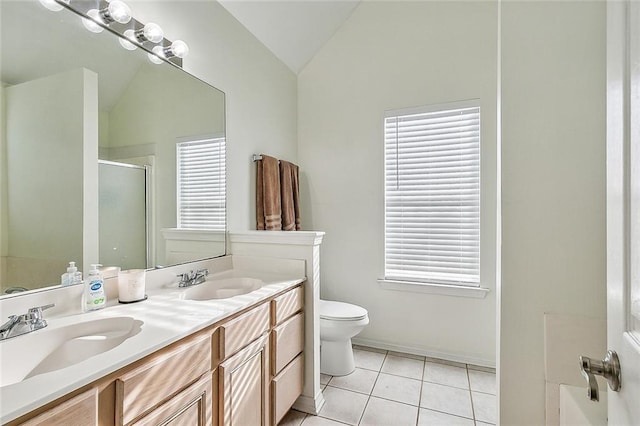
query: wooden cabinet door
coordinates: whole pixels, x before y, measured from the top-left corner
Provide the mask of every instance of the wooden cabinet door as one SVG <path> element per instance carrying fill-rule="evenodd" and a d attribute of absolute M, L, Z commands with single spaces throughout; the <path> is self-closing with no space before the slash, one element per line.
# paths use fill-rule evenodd
<path fill-rule="evenodd" d="M 212 400 L 211 396 L 212 390 L 212 385 L 211 374 L 207 373 L 201 379 L 166 402 L 138 421 L 131 424 L 137 426 L 154 426 L 158 425 L 165 426 L 212 426 L 211 408 Z"/>
<path fill-rule="evenodd" d="M 266 425 L 267 417 L 268 368 L 268 343 L 269 339 L 268 334 L 261 337 L 219 365 L 219 424 L 226 426 L 250 426 Z"/>

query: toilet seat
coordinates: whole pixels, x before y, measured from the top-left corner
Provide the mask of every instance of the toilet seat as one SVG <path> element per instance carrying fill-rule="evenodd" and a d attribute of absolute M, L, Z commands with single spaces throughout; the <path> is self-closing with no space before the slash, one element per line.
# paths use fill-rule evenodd
<path fill-rule="evenodd" d="M 321 319 L 336 321 L 352 321 L 361 320 L 367 317 L 368 313 L 367 310 L 362 307 L 342 302 L 319 300 L 319 315 Z"/>

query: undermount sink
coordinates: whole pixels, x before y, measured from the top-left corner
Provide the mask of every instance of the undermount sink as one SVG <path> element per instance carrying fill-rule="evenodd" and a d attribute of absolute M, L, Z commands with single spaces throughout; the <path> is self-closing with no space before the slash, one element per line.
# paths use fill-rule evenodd
<path fill-rule="evenodd" d="M 209 279 L 203 283 L 187 289 L 183 294 L 183 299 L 189 300 L 204 301 L 218 299 L 224 299 L 252 292 L 264 286 L 264 282 L 258 279 L 242 277 L 234 277 L 223 279 Z"/>
<path fill-rule="evenodd" d="M 0 357 L 2 361 L 0 368 L 0 387 L 6 386 L 17 383 L 38 375 L 65 368 L 83 361 L 114 348 L 129 338 L 139 333 L 143 322 L 130 317 L 114 317 L 78 323 L 58 328 L 46 328 L 2 342 L 0 346 Z"/>

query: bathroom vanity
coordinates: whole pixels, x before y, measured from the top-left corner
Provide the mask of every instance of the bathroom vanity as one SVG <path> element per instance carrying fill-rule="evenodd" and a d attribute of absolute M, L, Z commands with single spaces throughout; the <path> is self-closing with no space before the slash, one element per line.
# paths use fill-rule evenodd
<path fill-rule="evenodd" d="M 174 288 L 167 284 L 148 289 L 149 299 L 141 304 L 113 305 L 95 313 L 51 318 L 48 328 L 0 343 L 0 352 L 7 361 L 22 362 L 9 358 L 16 352 L 8 343 L 18 347 L 29 343 L 27 336 L 46 343 L 42 336 L 53 336 L 61 330 L 75 329 L 84 324 L 125 324 L 123 318 L 136 318 L 138 329 L 114 348 L 64 368 L 54 369 L 10 383 L 3 383 L 0 393 L 3 402 L 2 421 L 9 425 L 147 425 L 170 424 L 207 425 L 256 425 L 277 424 L 303 392 L 304 370 L 304 276 L 242 271 L 231 269 L 211 274 L 225 282 L 240 276 L 264 277 L 264 285 L 257 290 L 223 299 L 197 301 L 184 298 L 188 290 Z M 89 337 L 108 339 L 109 333 L 103 331 Z M 231 259 L 217 259 L 214 263 L 229 263 Z M 34 350 L 31 344 L 22 349 Z"/>

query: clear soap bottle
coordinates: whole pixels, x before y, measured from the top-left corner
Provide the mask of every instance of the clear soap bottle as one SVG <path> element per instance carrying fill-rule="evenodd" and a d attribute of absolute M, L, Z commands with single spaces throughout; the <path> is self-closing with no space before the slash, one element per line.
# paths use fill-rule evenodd
<path fill-rule="evenodd" d="M 82 282 L 82 272 L 78 271 L 78 269 L 75 264 L 75 262 L 69 262 L 69 266 L 67 268 L 67 272 L 61 276 L 61 285 L 64 286 L 78 284 Z"/>

